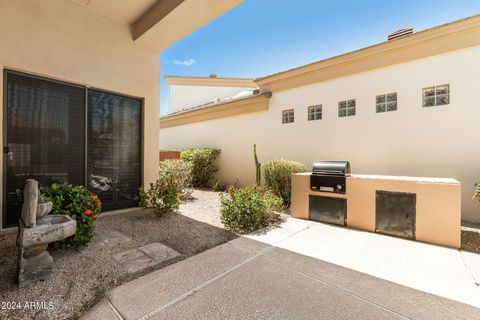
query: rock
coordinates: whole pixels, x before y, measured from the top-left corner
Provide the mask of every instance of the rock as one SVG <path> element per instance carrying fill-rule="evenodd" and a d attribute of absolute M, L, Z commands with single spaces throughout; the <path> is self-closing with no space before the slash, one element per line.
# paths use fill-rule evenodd
<path fill-rule="evenodd" d="M 50 212 L 53 206 L 53 203 L 51 202 L 40 202 L 40 200 L 37 204 L 36 217 L 36 222 L 39 223 L 40 223 L 45 221 L 44 217 Z"/>
<path fill-rule="evenodd" d="M 38 199 L 39 193 L 38 186 L 38 182 L 32 179 L 28 179 L 25 183 L 23 190 L 23 199 L 24 201 L 22 207 L 21 218 L 27 228 L 35 227 L 36 223 L 36 216 Z"/>

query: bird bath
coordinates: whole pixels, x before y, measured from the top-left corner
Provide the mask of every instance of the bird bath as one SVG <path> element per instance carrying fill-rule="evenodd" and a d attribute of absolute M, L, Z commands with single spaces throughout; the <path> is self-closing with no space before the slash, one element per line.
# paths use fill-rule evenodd
<path fill-rule="evenodd" d="M 24 186 L 22 212 L 19 221 L 19 232 L 17 243 L 19 250 L 18 281 L 19 287 L 23 287 L 38 280 L 45 280 L 50 276 L 53 270 L 53 259 L 47 251 L 48 244 L 57 241 L 62 240 L 75 234 L 77 225 L 75 220 L 66 215 L 48 215 L 52 207 L 52 203 L 43 201 L 42 197 L 39 195 L 38 182 L 32 179 L 28 179 Z"/>

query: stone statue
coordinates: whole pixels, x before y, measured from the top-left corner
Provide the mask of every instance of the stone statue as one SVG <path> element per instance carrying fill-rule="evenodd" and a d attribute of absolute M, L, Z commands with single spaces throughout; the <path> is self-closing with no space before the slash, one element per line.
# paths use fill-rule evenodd
<path fill-rule="evenodd" d="M 48 244 L 57 241 L 64 239 L 75 234 L 76 230 L 76 221 L 66 215 L 48 215 L 52 208 L 52 202 L 45 202 L 43 198 L 39 193 L 38 184 L 36 180 L 30 179 L 25 182 L 23 190 L 23 202 L 21 216 L 19 220 L 19 232 L 17 240 L 17 245 L 19 249 L 18 276 L 18 284 L 20 288 L 25 286 L 38 280 L 45 280 L 52 274 L 53 268 L 53 259 L 47 251 Z"/>

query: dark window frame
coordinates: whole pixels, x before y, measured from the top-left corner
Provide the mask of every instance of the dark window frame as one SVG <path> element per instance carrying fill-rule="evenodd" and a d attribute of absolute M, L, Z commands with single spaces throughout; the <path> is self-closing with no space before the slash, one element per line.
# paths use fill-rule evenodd
<path fill-rule="evenodd" d="M 85 92 L 85 104 L 84 108 L 85 114 L 85 128 L 84 133 L 85 137 L 84 152 L 85 156 L 84 181 L 84 186 L 87 187 L 87 174 L 88 170 L 87 166 L 88 144 L 87 136 L 88 108 L 88 91 L 93 90 L 135 99 L 140 102 L 140 139 L 139 143 L 140 155 L 140 166 L 139 168 L 140 182 L 143 187 L 144 183 L 144 154 L 145 132 L 144 128 L 145 124 L 145 98 L 126 94 L 100 88 L 83 85 L 74 82 L 66 81 L 39 75 L 30 72 L 20 71 L 8 68 L 3 68 L 3 95 L 2 99 L 3 103 L 3 119 L 2 123 L 3 127 L 2 131 L 3 135 L 2 141 L 3 143 L 3 148 L 7 146 L 8 131 L 7 133 L 8 122 L 7 107 L 8 101 L 7 92 L 9 75 L 16 75 L 64 85 L 83 89 Z M 4 153 L 2 164 L 2 187 L 3 187 L 1 196 L 2 200 L 1 217 L 2 215 L 2 224 L 1 229 L 12 227 L 6 224 L 7 217 L 6 213 L 7 199 L 5 198 L 7 187 L 7 158 Z"/>

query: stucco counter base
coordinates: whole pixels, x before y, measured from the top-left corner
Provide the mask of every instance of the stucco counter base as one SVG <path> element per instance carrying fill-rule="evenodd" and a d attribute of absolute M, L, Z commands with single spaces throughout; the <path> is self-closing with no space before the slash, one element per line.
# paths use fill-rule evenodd
<path fill-rule="evenodd" d="M 346 178 L 346 194 L 323 192 L 317 192 L 310 189 L 310 172 L 292 175 L 292 195 L 291 212 L 292 216 L 298 218 L 309 219 L 309 196 L 314 195 L 347 199 L 346 226 L 368 231 L 375 232 L 376 228 L 376 203 L 377 191 L 396 192 L 402 192 L 416 195 L 415 221 L 415 240 L 451 247 L 459 248 L 461 244 L 461 194 L 460 183 L 453 179 L 386 176 L 352 174 Z"/>

